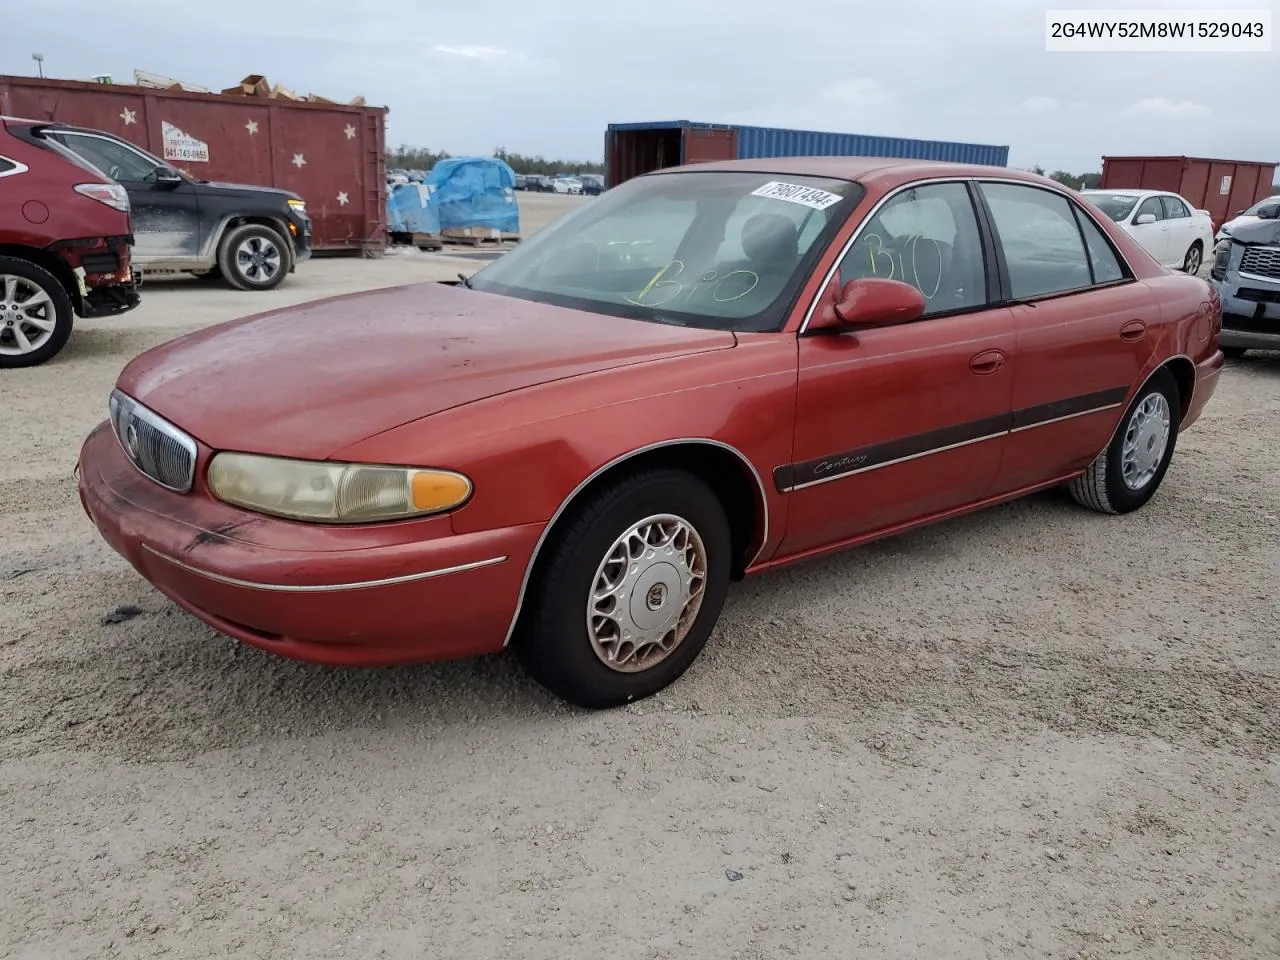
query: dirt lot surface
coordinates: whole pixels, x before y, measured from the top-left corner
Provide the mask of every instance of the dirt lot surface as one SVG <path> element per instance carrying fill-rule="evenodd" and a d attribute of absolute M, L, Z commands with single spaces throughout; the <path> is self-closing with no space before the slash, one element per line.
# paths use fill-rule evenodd
<path fill-rule="evenodd" d="M 1125 518 L 1102 518 L 1049 494 L 733 587 L 720 628 L 689 675 L 659 697 L 620 711 L 588 715 L 565 707 L 522 678 L 510 658 L 365 672 L 322 670 L 241 648 L 172 607 L 102 542 L 80 510 L 71 474 L 79 442 L 102 416 L 113 378 L 132 355 L 185 331 L 280 304 L 368 287 L 447 277 L 474 262 L 412 253 L 376 261 L 313 260 L 279 292 L 255 295 L 179 282 L 145 287 L 145 305 L 124 319 L 83 323 L 56 362 L 0 379 L 0 958 L 539 958 L 1105 958 L 1272 960 L 1280 955 L 1280 622 L 1276 586 L 1280 573 L 1280 358 L 1255 355 L 1231 364 L 1204 419 L 1183 437 L 1162 490 L 1146 509 Z M 557 210 L 552 198 L 530 198 L 539 211 Z"/>

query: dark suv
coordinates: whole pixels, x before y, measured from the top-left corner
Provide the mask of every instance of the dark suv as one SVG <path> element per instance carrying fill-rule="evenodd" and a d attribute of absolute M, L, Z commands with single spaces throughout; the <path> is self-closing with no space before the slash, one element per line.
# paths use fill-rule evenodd
<path fill-rule="evenodd" d="M 139 298 L 131 265 L 130 204 L 127 192 L 88 164 L 31 143 L 13 134 L 31 123 L 0 116 L 0 368 L 35 366 L 52 358 L 66 344 L 76 317 L 99 317 L 122 313 L 138 306 Z"/>
<path fill-rule="evenodd" d="M 190 273 L 222 279 L 243 290 L 268 290 L 277 286 L 311 255 L 311 223 L 300 195 L 279 189 L 193 179 L 133 144 L 111 134 L 54 122 L 30 123 L 19 135 L 81 158 L 127 189 L 131 203 L 135 239 L 133 253 L 134 266 L 143 274 Z"/>

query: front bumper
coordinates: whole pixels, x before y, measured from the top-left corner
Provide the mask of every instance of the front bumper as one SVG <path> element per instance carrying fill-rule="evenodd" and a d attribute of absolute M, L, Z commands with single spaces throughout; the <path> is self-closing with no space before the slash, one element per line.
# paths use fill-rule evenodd
<path fill-rule="evenodd" d="M 294 256 L 293 261 L 293 269 L 296 269 L 297 265 L 307 262 L 312 256 L 312 245 L 313 225 L 311 219 L 292 218 L 291 223 L 297 232 L 290 231 L 293 245 Z"/>
<path fill-rule="evenodd" d="M 288 522 L 233 508 L 201 492 L 175 494 L 146 479 L 127 459 L 106 422 L 90 433 L 82 448 L 77 471 L 80 497 L 85 510 L 106 541 L 161 593 L 218 631 L 249 645 L 295 659 L 337 666 L 375 666 L 466 657 L 499 651 L 504 645 L 527 564 L 543 525 L 539 524 L 405 542 L 404 529 L 342 528 Z"/>
<path fill-rule="evenodd" d="M 1234 243 L 1228 253 L 1218 257 L 1215 267 L 1218 277 L 1211 280 L 1222 302 L 1222 326 L 1219 341 L 1222 346 L 1239 348 L 1280 350 L 1280 280 L 1240 272 L 1243 247 Z"/>

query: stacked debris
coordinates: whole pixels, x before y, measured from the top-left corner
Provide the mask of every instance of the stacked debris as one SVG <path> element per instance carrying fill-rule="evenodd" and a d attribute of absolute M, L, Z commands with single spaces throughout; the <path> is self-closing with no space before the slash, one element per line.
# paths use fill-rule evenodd
<path fill-rule="evenodd" d="M 272 86 L 264 75 L 252 74 L 243 78 L 239 84 L 220 90 L 221 95 L 287 100 L 329 104 L 340 104 L 340 102 L 311 93 L 304 96 L 299 95 L 278 84 Z M 133 73 L 136 86 L 204 93 L 216 92 L 206 88 L 135 69 Z M 362 95 L 349 100 L 346 105 L 365 106 L 366 102 Z"/>

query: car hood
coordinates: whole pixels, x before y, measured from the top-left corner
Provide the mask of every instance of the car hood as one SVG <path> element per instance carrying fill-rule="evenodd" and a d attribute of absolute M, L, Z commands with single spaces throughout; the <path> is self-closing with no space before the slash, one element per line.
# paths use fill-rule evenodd
<path fill-rule="evenodd" d="M 1242 216 L 1224 225 L 1222 230 L 1227 236 L 1246 244 L 1271 244 L 1280 242 L 1280 219 L 1265 219 L 1254 216 Z"/>
<path fill-rule="evenodd" d="M 300 195 L 294 192 L 272 187 L 217 181 L 199 181 L 198 186 L 205 190 L 220 192 L 230 192 L 254 195 L 274 195 L 282 198 L 301 199 Z"/>
<path fill-rule="evenodd" d="M 732 333 L 664 325 L 555 307 L 437 283 L 428 283 L 342 296 L 283 309 L 208 328 L 149 350 L 127 365 L 117 384 L 122 390 L 213 448 L 318 459 L 373 435 L 451 408 L 535 385 L 637 363 L 732 347 L 737 341 Z"/>

